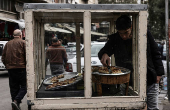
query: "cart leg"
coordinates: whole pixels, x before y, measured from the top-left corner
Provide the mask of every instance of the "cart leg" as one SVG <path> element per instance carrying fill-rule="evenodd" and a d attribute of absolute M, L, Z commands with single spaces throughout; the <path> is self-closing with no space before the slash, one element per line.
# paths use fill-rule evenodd
<path fill-rule="evenodd" d="M 98 96 L 102 96 L 102 85 L 101 84 L 97 84 L 97 90 Z"/>
<path fill-rule="evenodd" d="M 126 83 L 126 90 L 125 94 L 127 97 L 128 93 L 129 83 L 130 82 Z"/>
<path fill-rule="evenodd" d="M 28 105 L 28 110 L 31 110 L 31 105 Z"/>
<path fill-rule="evenodd" d="M 96 89 L 95 84 L 95 83 L 92 83 L 92 86 L 93 92 L 97 92 L 96 91 L 95 87 Z"/>

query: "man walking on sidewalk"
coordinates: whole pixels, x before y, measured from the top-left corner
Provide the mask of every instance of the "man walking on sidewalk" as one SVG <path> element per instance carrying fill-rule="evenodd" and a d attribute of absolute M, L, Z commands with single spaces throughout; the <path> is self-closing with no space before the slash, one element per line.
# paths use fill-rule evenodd
<path fill-rule="evenodd" d="M 61 46 L 61 42 L 59 41 L 57 37 L 53 37 L 52 40 L 52 45 L 48 47 L 46 54 L 47 59 L 49 59 L 51 72 L 52 75 L 62 74 L 64 72 L 64 68 L 63 63 L 66 64 L 68 59 L 67 58 L 66 50 L 65 47 Z"/>
<path fill-rule="evenodd" d="M 21 100 L 23 99 L 27 91 L 26 82 L 26 53 L 25 42 L 26 41 L 22 40 L 22 34 L 21 30 L 17 29 L 13 32 L 14 39 L 8 42 L 7 43 L 4 48 L 2 55 L 2 61 L 3 63 L 6 67 L 8 71 L 9 76 L 9 80 L 10 92 L 12 99 L 12 110 L 21 110 L 20 107 Z"/>

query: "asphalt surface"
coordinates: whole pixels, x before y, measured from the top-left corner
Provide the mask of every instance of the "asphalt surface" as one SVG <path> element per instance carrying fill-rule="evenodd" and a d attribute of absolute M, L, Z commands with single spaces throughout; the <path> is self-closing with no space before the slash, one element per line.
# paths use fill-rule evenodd
<path fill-rule="evenodd" d="M 1 98 L 0 103 L 0 110 L 12 110 L 11 104 L 12 102 L 10 94 L 9 82 L 8 71 L 0 71 L 0 100 Z M 28 110 L 27 101 L 27 93 L 22 101 L 21 105 L 20 103 L 21 110 Z M 49 65 L 48 64 L 47 71 L 47 75 L 50 74 L 51 74 Z"/>
<path fill-rule="evenodd" d="M 0 71 L 0 100 L 1 98 L 0 103 L 0 110 L 12 110 L 11 103 L 12 102 L 10 94 L 9 83 L 8 72 L 6 71 Z M 28 106 L 27 108 L 27 104 L 26 95 L 22 101 L 22 103 L 20 107 L 21 107 L 21 110 L 27 110 Z"/>
<path fill-rule="evenodd" d="M 170 104 L 166 96 L 167 95 L 167 91 L 164 90 L 163 89 L 159 95 L 158 99 L 159 101 L 158 100 L 159 104 L 158 102 L 159 106 L 159 110 L 170 110 Z"/>
<path fill-rule="evenodd" d="M 158 103 L 159 101 L 159 109 L 162 110 L 170 110 L 170 104 L 166 96 L 167 96 L 167 90 L 161 90 L 161 91 L 158 98 L 159 99 Z M 165 60 L 162 60 L 164 67 L 165 72 L 165 76 L 167 76 L 167 64 Z"/>

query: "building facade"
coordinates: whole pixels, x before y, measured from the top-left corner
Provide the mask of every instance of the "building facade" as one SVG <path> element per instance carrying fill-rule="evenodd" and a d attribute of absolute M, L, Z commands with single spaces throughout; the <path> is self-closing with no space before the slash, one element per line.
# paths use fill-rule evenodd
<path fill-rule="evenodd" d="M 13 39 L 13 31 L 16 29 L 23 29 L 25 28 L 25 24 L 23 18 L 24 20 L 23 4 L 26 3 L 52 3 L 53 0 L 0 0 L 0 41 L 10 41 L 8 40 Z M 21 26 L 22 23 L 22 28 Z"/>

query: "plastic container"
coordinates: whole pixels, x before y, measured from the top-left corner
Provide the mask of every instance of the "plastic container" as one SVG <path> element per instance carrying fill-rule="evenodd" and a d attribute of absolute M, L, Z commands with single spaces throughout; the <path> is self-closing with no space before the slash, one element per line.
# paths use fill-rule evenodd
<path fill-rule="evenodd" d="M 167 90 L 167 77 L 164 77 L 163 82 L 163 89 L 166 90 Z"/>

